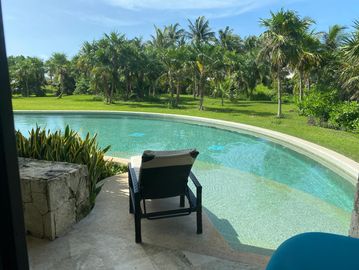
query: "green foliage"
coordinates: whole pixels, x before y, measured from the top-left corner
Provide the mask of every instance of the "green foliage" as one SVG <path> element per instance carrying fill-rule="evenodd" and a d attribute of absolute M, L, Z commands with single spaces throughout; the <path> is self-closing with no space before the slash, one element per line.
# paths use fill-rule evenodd
<path fill-rule="evenodd" d="M 74 93 L 75 94 L 88 94 L 92 92 L 90 90 L 89 92 L 90 85 L 88 80 L 83 77 L 76 81 L 76 87 Z"/>
<path fill-rule="evenodd" d="M 16 131 L 16 137 L 18 156 L 43 160 L 67 162 L 87 165 L 88 169 L 90 184 L 90 201 L 93 206 L 96 198 L 103 186 L 99 181 L 116 173 L 122 170 L 124 168 L 117 166 L 115 167 L 113 163 L 104 160 L 105 153 L 109 150 L 110 146 L 100 149 L 96 140 L 96 135 L 91 138 L 89 132 L 83 140 L 77 133 L 66 126 L 64 133 L 60 131 L 50 132 L 38 127 L 29 131 L 29 136 L 25 137 L 20 131 Z"/>
<path fill-rule="evenodd" d="M 330 127 L 334 127 L 333 128 L 359 132 L 359 103 L 354 101 L 352 102 L 348 102 L 340 103 L 333 107 L 333 110 L 330 112 L 329 121 L 328 123 Z"/>
<path fill-rule="evenodd" d="M 257 85 L 252 94 L 250 98 L 252 100 L 256 100 L 271 101 L 276 95 L 275 90 L 267 87 L 262 84 L 258 85 Z"/>
<path fill-rule="evenodd" d="M 326 93 L 321 92 L 317 91 L 313 91 L 313 92 L 306 96 L 303 101 L 298 103 L 299 113 L 302 115 L 318 118 L 321 122 L 325 122 L 328 121 L 330 113 L 331 113 L 334 103 L 334 96 L 332 92 Z"/>
<path fill-rule="evenodd" d="M 11 81 L 11 87 L 14 94 L 20 94 L 23 96 L 29 96 L 34 94 L 37 96 L 44 96 L 45 94 L 42 88 L 45 83 L 45 70 L 43 61 L 41 59 L 34 57 L 15 56 L 10 56 L 8 59 L 10 77 Z"/>
<path fill-rule="evenodd" d="M 341 102 L 337 100 L 336 95 L 336 91 L 331 91 L 323 92 L 316 90 L 311 93 L 305 97 L 303 101 L 298 103 L 299 113 L 303 115 L 308 116 L 312 118 L 318 119 L 318 124 L 325 127 L 350 131 L 359 131 L 359 103 L 355 101 L 349 102 Z M 315 123 L 317 122 L 312 119 L 311 122 Z"/>
<path fill-rule="evenodd" d="M 351 99 L 359 100 L 359 21 L 354 21 L 354 31 L 349 36 L 344 38 L 343 46 L 341 51 L 343 59 L 343 69 L 341 73 L 341 80 L 343 83 L 342 85 L 345 91 L 345 96 L 347 96 Z"/>

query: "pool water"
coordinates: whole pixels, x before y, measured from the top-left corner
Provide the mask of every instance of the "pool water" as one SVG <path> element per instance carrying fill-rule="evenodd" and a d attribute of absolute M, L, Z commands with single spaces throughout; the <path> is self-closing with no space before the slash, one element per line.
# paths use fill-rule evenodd
<path fill-rule="evenodd" d="M 194 167 L 194 171 L 203 186 L 203 203 L 209 218 L 233 248 L 249 251 L 267 252 L 276 248 L 282 241 L 298 233 L 312 231 L 330 232 L 347 235 L 350 224 L 350 220 L 354 197 L 354 186 L 346 180 L 326 167 L 307 157 L 283 146 L 262 138 L 217 128 L 171 120 L 143 118 L 120 114 L 15 114 L 15 126 L 25 134 L 36 125 L 52 130 L 61 129 L 68 125 L 83 137 L 88 131 L 92 134 L 97 133 L 100 146 L 112 145 L 108 155 L 127 158 L 133 155 L 140 155 L 145 149 L 162 150 L 196 148 L 200 153 Z"/>

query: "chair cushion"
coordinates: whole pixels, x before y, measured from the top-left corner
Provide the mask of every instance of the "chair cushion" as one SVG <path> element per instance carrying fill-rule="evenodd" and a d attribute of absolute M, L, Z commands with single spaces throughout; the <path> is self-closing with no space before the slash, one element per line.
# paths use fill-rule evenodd
<path fill-rule="evenodd" d="M 188 178 L 193 164 L 198 154 L 198 152 L 194 149 L 187 149 L 189 150 L 171 151 L 150 151 L 148 150 L 143 153 L 142 157 L 131 157 L 131 166 L 135 171 L 142 197 L 145 199 L 156 199 L 177 196 L 185 194 L 187 187 Z"/>
<path fill-rule="evenodd" d="M 155 151 L 147 150 L 143 152 L 142 159 L 141 169 L 159 168 L 164 167 L 178 166 L 189 165 L 193 165 L 194 162 L 199 152 L 194 149 L 184 149 L 186 150 L 168 151 Z"/>

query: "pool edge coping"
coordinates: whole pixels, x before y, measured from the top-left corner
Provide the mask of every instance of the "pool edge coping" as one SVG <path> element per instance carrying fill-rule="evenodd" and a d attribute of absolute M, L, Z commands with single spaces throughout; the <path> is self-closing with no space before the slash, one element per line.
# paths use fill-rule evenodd
<path fill-rule="evenodd" d="M 294 136 L 285 134 L 280 132 L 246 124 L 210 118 L 175 114 L 141 112 L 123 111 L 84 110 L 14 110 L 15 113 L 76 113 L 89 114 L 93 113 L 140 116 L 153 116 L 159 118 L 183 120 L 187 120 L 191 122 L 204 123 L 210 126 L 230 130 L 249 134 L 258 137 L 264 137 L 269 139 L 274 142 L 287 147 L 295 151 L 305 155 L 322 164 L 342 176 L 352 184 L 355 186 L 358 182 L 359 170 L 359 163 L 339 153 L 319 145 Z"/>

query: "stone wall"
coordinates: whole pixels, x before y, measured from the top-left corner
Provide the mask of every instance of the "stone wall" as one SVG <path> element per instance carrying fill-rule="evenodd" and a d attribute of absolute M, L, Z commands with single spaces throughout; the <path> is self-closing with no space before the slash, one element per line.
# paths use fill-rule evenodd
<path fill-rule="evenodd" d="M 87 166 L 61 162 L 54 162 L 22 158 L 19 158 L 19 164 L 21 184 L 21 189 L 24 213 L 25 225 L 27 232 L 37 237 L 46 238 L 52 240 L 64 233 L 74 224 L 87 215 L 90 209 L 89 190 L 89 184 Z"/>

